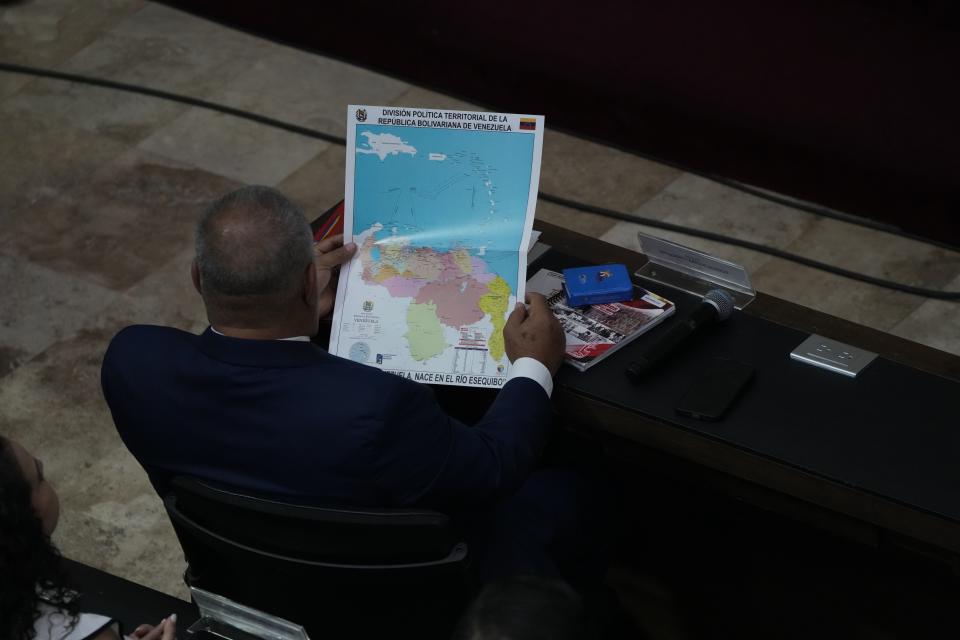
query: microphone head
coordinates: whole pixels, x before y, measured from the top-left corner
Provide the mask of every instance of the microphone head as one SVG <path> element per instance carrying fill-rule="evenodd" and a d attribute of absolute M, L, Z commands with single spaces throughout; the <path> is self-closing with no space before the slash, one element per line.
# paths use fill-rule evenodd
<path fill-rule="evenodd" d="M 734 299 L 727 291 L 720 289 L 714 289 L 709 291 L 704 295 L 703 302 L 712 305 L 717 311 L 717 321 L 722 321 L 728 318 L 734 310 L 735 306 Z"/>

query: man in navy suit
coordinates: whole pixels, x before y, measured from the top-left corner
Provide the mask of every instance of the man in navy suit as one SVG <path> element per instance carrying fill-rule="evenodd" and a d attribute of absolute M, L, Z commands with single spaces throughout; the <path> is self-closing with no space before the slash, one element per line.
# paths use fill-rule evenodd
<path fill-rule="evenodd" d="M 563 360 L 564 333 L 540 294 L 532 294 L 511 313 L 503 331 L 507 355 L 512 363 L 510 377 L 483 418 L 471 428 L 442 412 L 429 387 L 330 354 L 308 340 L 333 305 L 332 277 L 337 268 L 354 257 L 357 246 L 338 237 L 313 245 L 310 229 L 299 209 L 273 188 L 247 186 L 221 198 L 208 209 L 198 224 L 192 278 L 206 306 L 210 327 L 199 336 L 173 328 L 141 325 L 125 328 L 112 341 L 102 365 L 102 389 L 124 443 L 143 466 L 158 493 L 164 495 L 173 476 L 183 474 L 266 493 L 323 500 L 340 505 L 392 507 L 421 506 L 455 510 L 485 509 L 521 495 L 525 500 L 506 509 L 530 519 L 536 504 L 546 516 L 532 525 L 545 546 L 562 520 L 573 521 L 570 501 L 563 497 L 570 478 L 546 474 L 528 480 L 550 432 L 552 378 Z"/>

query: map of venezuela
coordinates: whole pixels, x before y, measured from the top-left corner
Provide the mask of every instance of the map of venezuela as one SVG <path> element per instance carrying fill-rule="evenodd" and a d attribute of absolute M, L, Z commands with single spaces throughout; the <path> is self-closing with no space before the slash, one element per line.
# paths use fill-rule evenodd
<path fill-rule="evenodd" d="M 442 325 L 458 331 L 463 327 L 476 324 L 488 315 L 494 330 L 487 344 L 491 357 L 498 362 L 505 356 L 502 332 L 512 293 L 509 284 L 500 276 L 488 271 L 486 263 L 463 248 L 441 251 L 430 248 L 390 243 L 377 251 L 375 228 L 359 248 L 363 282 L 383 286 L 391 296 L 398 298 L 412 298 L 407 314 L 408 331 L 405 335 L 409 342 L 411 356 L 419 362 L 440 354 L 449 346 L 442 332 Z"/>
<path fill-rule="evenodd" d="M 357 256 L 343 268 L 338 293 L 330 351 L 392 373 L 423 382 L 498 387 L 505 383 L 509 367 L 502 329 L 525 283 L 526 243 L 532 224 L 531 193 L 535 199 L 539 162 L 539 137 L 531 132 L 453 130 L 449 127 L 377 125 L 378 106 L 361 108 L 368 122 L 360 122 L 359 108 L 351 107 L 348 141 L 348 197 L 346 201 L 345 228 L 358 247 Z M 435 117 L 467 112 L 429 112 Z"/>

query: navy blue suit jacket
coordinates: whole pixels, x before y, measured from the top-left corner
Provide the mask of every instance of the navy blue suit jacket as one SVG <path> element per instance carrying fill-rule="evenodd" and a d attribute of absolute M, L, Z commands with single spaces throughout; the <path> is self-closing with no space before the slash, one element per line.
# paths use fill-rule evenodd
<path fill-rule="evenodd" d="M 550 420 L 550 402 L 544 390 L 533 380 L 518 377 L 506 384 L 483 419 L 471 428 L 444 414 L 427 386 L 334 356 L 309 342 L 245 340 L 221 336 L 208 329 L 199 336 L 171 328 L 133 325 L 120 332 L 111 342 L 102 366 L 102 388 L 121 438 L 147 472 L 157 492 L 163 495 L 172 476 L 186 474 L 256 491 L 361 506 L 431 506 L 487 500 L 514 491 L 527 477 L 547 436 Z"/>

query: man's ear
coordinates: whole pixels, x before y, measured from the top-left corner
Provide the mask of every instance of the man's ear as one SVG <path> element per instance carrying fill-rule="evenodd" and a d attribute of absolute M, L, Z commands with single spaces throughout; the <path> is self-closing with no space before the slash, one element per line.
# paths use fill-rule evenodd
<path fill-rule="evenodd" d="M 303 299 L 305 304 L 312 309 L 316 307 L 318 303 L 319 292 L 317 286 L 317 273 L 315 264 L 312 260 L 307 266 L 305 270 L 304 279 Z"/>
<path fill-rule="evenodd" d="M 191 277 L 195 288 L 198 293 L 202 296 L 203 294 L 200 280 L 199 267 L 196 259 L 193 259 L 191 267 Z"/>

